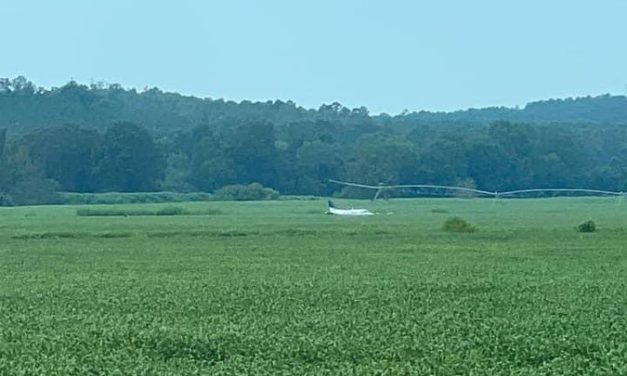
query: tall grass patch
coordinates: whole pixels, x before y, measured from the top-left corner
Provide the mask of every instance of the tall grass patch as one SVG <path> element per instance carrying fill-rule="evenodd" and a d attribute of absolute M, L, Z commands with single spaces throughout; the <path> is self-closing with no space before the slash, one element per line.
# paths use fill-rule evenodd
<path fill-rule="evenodd" d="M 212 208 L 199 211 L 193 211 L 177 206 L 169 206 L 165 207 L 152 209 L 148 208 L 109 208 L 105 207 L 97 208 L 81 208 L 76 210 L 76 216 L 93 217 L 140 216 L 168 216 L 191 215 L 219 215 L 224 213 L 219 209 Z"/>

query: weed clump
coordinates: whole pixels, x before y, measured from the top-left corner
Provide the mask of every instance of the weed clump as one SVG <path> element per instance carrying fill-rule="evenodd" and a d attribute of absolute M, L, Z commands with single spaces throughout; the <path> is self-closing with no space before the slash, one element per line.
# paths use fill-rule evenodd
<path fill-rule="evenodd" d="M 471 233 L 476 231 L 476 228 L 469 223 L 463 219 L 459 217 L 453 217 L 448 219 L 444 222 L 443 229 L 448 232 L 467 233 Z"/>
<path fill-rule="evenodd" d="M 577 232 L 584 233 L 591 233 L 596 231 L 596 225 L 594 221 L 590 220 L 589 220 L 582 223 L 577 226 Z"/>

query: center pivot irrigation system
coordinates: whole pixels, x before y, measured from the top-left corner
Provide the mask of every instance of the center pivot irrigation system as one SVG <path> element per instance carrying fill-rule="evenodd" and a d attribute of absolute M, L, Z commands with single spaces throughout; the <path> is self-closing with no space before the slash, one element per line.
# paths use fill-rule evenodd
<path fill-rule="evenodd" d="M 627 196 L 627 192 L 620 192 L 592 189 L 551 188 L 524 189 L 501 192 L 493 192 L 471 188 L 454 186 L 434 185 L 425 184 L 407 185 L 371 185 L 355 183 L 329 179 L 329 182 L 341 185 L 360 188 L 368 189 L 376 191 L 373 200 L 377 199 L 383 191 L 398 189 L 412 189 L 435 190 L 441 190 L 451 192 L 462 192 L 479 196 L 483 196 L 495 198 L 514 197 L 528 194 L 541 193 L 568 194 L 593 195 L 618 196 L 621 202 L 623 197 Z"/>

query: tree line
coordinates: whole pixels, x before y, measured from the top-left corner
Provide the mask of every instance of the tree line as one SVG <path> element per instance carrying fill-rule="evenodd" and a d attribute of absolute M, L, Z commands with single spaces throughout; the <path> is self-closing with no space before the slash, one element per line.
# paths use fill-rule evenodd
<path fill-rule="evenodd" d="M 200 109 L 190 104 L 204 100 L 161 92 L 139 93 L 117 87 L 87 87 L 71 83 L 59 89 L 38 89 L 26 80 L 0 80 L 0 193 L 0 204 L 24 204 L 53 202 L 55 192 L 145 192 L 149 191 L 212 192 L 229 185 L 259 183 L 285 194 L 360 197 L 370 197 L 371 193 L 330 184 L 328 178 L 371 184 L 417 184 L 459 185 L 497 191 L 527 188 L 591 188 L 618 191 L 627 191 L 627 128 L 618 121 L 570 122 L 465 121 L 461 118 L 450 122 L 415 120 L 413 114 L 370 116 L 365 108 L 348 109 L 338 104 L 324 106 L 317 110 L 305 110 L 287 103 L 223 103 L 202 116 L 195 113 Z M 168 114 L 159 119 L 149 113 L 155 98 L 159 98 L 159 113 Z M 102 103 L 93 108 L 93 98 L 104 94 L 109 102 L 108 112 Z M 153 98 L 133 113 L 128 108 L 139 105 L 144 94 Z M 187 106 L 188 117 L 181 114 L 181 106 Z M 49 96 L 56 96 L 54 105 L 48 104 Z M 605 119 L 618 116 L 606 113 Z"/>
<path fill-rule="evenodd" d="M 151 132 L 166 133 L 183 129 L 189 130 L 195 126 L 230 120 L 238 121 L 254 119 L 280 126 L 298 122 L 327 121 L 337 123 L 367 123 L 382 126 L 391 126 L 398 130 L 409 131 L 419 125 L 456 125 L 465 127 L 478 124 L 487 125 L 497 121 L 506 121 L 514 123 L 613 124 L 627 124 L 627 96 L 607 95 L 548 100 L 532 102 L 521 108 L 493 107 L 450 112 L 408 111 L 393 116 L 385 113 L 373 115 L 364 107 L 349 109 L 338 103 L 325 104 L 316 109 L 305 109 L 290 101 L 279 101 L 253 102 L 245 100 L 238 102 L 215 98 L 200 98 L 162 91 L 157 88 L 147 88 L 143 90 L 125 89 L 120 85 L 99 82 L 86 85 L 71 81 L 61 87 L 45 88 L 39 87 L 24 77 L 0 78 L 0 128 L 10 128 L 13 134 L 23 134 L 30 130 L 44 126 L 70 124 L 102 130 L 116 122 L 129 122 L 140 124 Z"/>

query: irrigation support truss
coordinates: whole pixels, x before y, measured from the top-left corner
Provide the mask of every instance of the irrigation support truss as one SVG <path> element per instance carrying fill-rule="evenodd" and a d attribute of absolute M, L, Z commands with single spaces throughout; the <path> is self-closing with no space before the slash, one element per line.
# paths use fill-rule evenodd
<path fill-rule="evenodd" d="M 355 183 L 329 179 L 329 182 L 341 185 L 360 188 L 375 190 L 376 192 L 373 200 L 376 200 L 382 192 L 386 190 L 410 188 L 419 189 L 437 189 L 449 191 L 454 191 L 470 193 L 496 198 L 511 197 L 524 194 L 533 193 L 575 193 L 614 196 L 619 197 L 620 203 L 627 193 L 593 189 L 548 188 L 528 189 L 516 190 L 501 192 L 493 192 L 471 188 L 463 187 L 425 184 L 407 185 L 371 185 Z"/>

